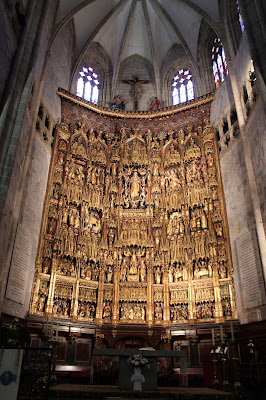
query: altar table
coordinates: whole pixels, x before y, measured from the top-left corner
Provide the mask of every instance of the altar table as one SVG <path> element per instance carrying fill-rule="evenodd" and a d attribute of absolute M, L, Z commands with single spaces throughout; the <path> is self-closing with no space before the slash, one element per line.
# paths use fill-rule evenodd
<path fill-rule="evenodd" d="M 187 373 L 187 356 L 185 351 L 159 350 L 141 350 L 125 349 L 121 350 L 113 349 L 100 349 L 94 348 L 92 352 L 92 366 L 93 364 L 93 356 L 100 356 L 119 357 L 119 386 L 120 390 L 132 390 L 133 386 L 131 379 L 133 372 L 133 368 L 127 361 L 129 357 L 137 354 L 141 354 L 150 361 L 149 367 L 142 368 L 143 374 L 145 378 L 145 381 L 142 386 L 144 391 L 146 390 L 150 391 L 157 390 L 157 383 L 158 379 L 157 374 L 157 358 L 180 358 L 180 386 L 188 386 Z"/>

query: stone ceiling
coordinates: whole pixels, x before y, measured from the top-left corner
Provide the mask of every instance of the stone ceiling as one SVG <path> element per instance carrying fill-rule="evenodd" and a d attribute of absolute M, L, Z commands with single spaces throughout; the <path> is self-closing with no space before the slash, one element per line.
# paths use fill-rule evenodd
<path fill-rule="evenodd" d="M 85 0 L 61 0 L 59 5 L 54 37 L 66 23 L 72 19 L 74 24 L 76 45 L 74 63 L 77 67 L 91 42 L 98 42 L 109 56 L 113 67 L 114 76 L 118 74 L 120 64 L 127 58 L 136 54 L 148 59 L 153 66 L 155 77 L 159 78 L 159 74 L 162 62 L 173 45 L 178 44 L 182 45 L 192 64 L 197 62 L 197 46 L 200 27 L 203 18 L 214 30 L 219 26 L 220 16 L 218 0 Z"/>

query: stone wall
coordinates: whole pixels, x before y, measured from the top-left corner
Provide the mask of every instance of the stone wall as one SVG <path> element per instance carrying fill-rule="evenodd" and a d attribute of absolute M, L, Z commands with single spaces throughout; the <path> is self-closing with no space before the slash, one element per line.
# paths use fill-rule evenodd
<path fill-rule="evenodd" d="M 25 34 L 25 41 L 19 42 L 19 48 L 14 57 L 13 62 L 18 62 L 17 56 L 21 51 L 21 57 L 19 67 L 13 75 L 9 75 L 10 92 L 9 96 L 10 102 L 7 109 L 7 113 L 1 121 L 2 137 L 3 145 L 1 150 L 4 150 L 1 160 L 3 167 L 3 172 L 1 184 L 1 201 L 2 211 L 0 227 L 0 244 L 1 248 L 0 265 L 0 312 L 2 312 L 7 280 L 15 238 L 17 226 L 24 218 L 23 211 L 30 205 L 26 205 L 27 187 L 42 177 L 47 176 L 49 162 L 37 171 L 37 177 L 33 174 L 32 179 L 29 167 L 30 159 L 42 155 L 42 146 L 38 150 L 36 144 L 32 150 L 34 118 L 38 110 L 38 98 L 44 61 L 52 26 L 56 4 L 50 5 L 40 1 L 35 5 L 29 4 L 32 13 L 29 17 L 29 30 Z M 36 218 L 27 226 L 28 230 L 39 231 L 40 227 L 40 219 Z M 18 316 L 25 317 L 25 308 L 13 305 L 9 308 Z M 41 199 L 39 204 L 34 204 L 37 208 L 42 207 L 43 199 Z M 46 177 L 41 185 L 45 191 L 46 184 Z M 36 217 L 36 213 L 32 211 L 32 218 Z M 39 223 L 38 230 L 34 224 Z M 11 90 L 14 83 L 15 90 Z"/>
<path fill-rule="evenodd" d="M 259 307 L 249 310 L 244 307 L 243 291 L 241 285 L 241 278 L 243 279 L 242 265 L 240 261 L 237 246 L 242 237 L 256 230 L 256 222 L 254 214 L 254 208 L 248 174 L 246 161 L 249 155 L 243 145 L 242 138 L 238 136 L 231 125 L 230 117 L 232 109 L 236 107 L 238 111 L 243 113 L 245 124 L 242 128 L 242 135 L 247 135 L 252 155 L 251 158 L 264 224 L 265 222 L 265 179 L 265 144 L 263 138 L 265 134 L 265 115 L 261 99 L 259 99 L 257 85 L 252 86 L 249 75 L 252 68 L 251 58 L 249 52 L 246 33 L 243 33 L 238 50 L 232 61 L 235 77 L 233 78 L 229 75 L 216 92 L 216 97 L 212 104 L 211 111 L 211 124 L 216 127 L 219 134 L 221 172 L 222 176 L 229 227 L 235 278 L 235 282 L 237 297 L 237 307 L 240 320 L 243 323 L 264 319 L 266 315 L 266 310 L 262 303 Z M 239 97 L 235 98 L 231 86 L 232 78 L 237 84 Z M 257 238 L 255 234 L 254 253 L 257 246 Z M 228 124 L 228 132 L 224 132 L 225 123 Z M 258 262 L 257 266 L 260 271 L 262 266 Z M 246 89 L 246 99 L 244 94 Z"/>
<path fill-rule="evenodd" d="M 251 114 L 251 120 L 248 127 L 247 131 L 247 135 L 249 139 L 252 152 L 252 162 L 256 177 L 256 181 L 263 221 L 264 226 L 266 226 L 266 139 L 266 117 L 264 111 L 262 102 L 259 100 L 256 106 L 253 111 L 254 116 Z"/>
<path fill-rule="evenodd" d="M 50 162 L 50 154 L 40 138 L 36 135 L 33 140 L 32 150 L 27 177 L 26 187 L 24 192 L 19 221 L 20 221 L 21 225 L 30 231 L 32 235 L 32 245 L 30 261 L 30 267 L 28 275 L 25 298 L 24 304 L 19 304 L 10 300 L 4 299 L 3 307 L 2 311 L 8 314 L 24 318 L 29 308 L 29 304 L 31 293 L 34 270 L 41 224 L 43 208 Z M 8 267 L 5 272 L 8 273 Z"/>

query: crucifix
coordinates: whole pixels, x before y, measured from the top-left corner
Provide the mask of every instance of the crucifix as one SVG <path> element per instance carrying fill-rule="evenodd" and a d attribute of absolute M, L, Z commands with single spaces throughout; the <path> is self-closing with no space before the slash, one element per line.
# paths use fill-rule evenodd
<path fill-rule="evenodd" d="M 136 76 L 131 80 L 124 80 L 121 82 L 133 85 L 134 89 L 134 111 L 137 111 L 138 109 L 138 103 L 139 95 L 141 91 L 140 84 L 144 84 L 149 83 L 151 82 L 148 80 L 139 80 L 137 76 Z"/>

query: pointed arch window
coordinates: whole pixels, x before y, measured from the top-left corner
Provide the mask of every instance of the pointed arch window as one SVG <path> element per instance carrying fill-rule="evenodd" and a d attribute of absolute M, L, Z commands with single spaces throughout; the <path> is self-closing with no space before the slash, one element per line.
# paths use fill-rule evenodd
<path fill-rule="evenodd" d="M 227 63 L 224 49 L 222 44 L 219 38 L 215 38 L 213 44 L 211 52 L 212 54 L 212 65 L 213 73 L 215 84 L 216 90 L 224 80 L 228 73 Z"/>
<path fill-rule="evenodd" d="M 96 73 L 94 72 L 93 68 L 89 67 L 87 68 L 83 67 L 83 69 L 79 72 L 79 76 L 77 80 L 76 93 L 76 95 L 96 104 L 98 103 L 99 97 L 99 88 L 100 82 L 98 81 L 98 77 Z"/>
<path fill-rule="evenodd" d="M 173 78 L 172 87 L 172 93 L 173 105 L 176 105 L 194 99 L 194 87 L 192 79 L 192 75 L 189 70 L 181 69 L 180 68 L 177 75 Z"/>

